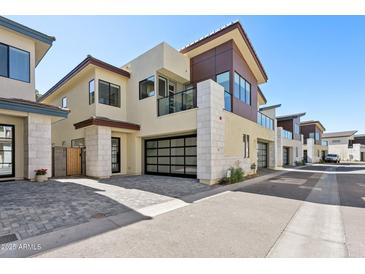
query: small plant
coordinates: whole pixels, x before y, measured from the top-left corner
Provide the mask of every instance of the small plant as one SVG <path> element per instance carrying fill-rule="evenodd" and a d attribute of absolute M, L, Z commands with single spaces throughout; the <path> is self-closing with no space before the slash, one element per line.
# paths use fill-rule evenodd
<path fill-rule="evenodd" d="M 35 169 L 35 174 L 38 175 L 46 175 L 47 173 L 47 169 L 37 169 L 36 171 Z"/>
<path fill-rule="evenodd" d="M 239 167 L 232 167 L 227 171 L 227 175 L 224 177 L 220 179 L 219 183 L 222 184 L 231 184 L 243 181 L 244 177 L 244 171 Z"/>

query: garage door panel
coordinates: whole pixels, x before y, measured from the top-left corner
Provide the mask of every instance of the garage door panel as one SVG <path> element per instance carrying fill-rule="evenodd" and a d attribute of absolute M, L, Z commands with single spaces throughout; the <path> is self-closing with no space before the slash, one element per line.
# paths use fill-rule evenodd
<path fill-rule="evenodd" d="M 177 176 L 196 177 L 197 171 L 197 158 L 196 135 L 192 136 L 182 136 L 149 140 L 145 140 L 145 173 Z"/>

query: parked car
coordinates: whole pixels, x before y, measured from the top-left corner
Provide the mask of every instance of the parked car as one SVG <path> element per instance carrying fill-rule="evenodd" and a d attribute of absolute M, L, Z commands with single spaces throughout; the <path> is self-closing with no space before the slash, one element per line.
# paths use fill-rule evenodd
<path fill-rule="evenodd" d="M 340 163 L 340 156 L 336 154 L 327 154 L 325 157 L 325 162 Z"/>

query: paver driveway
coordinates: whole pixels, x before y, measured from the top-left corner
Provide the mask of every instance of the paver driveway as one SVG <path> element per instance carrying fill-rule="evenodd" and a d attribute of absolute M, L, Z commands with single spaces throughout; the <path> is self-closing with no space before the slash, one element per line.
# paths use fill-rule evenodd
<path fill-rule="evenodd" d="M 83 223 L 87 222 L 95 218 L 117 215 L 129 211 L 134 211 L 138 214 L 139 209 L 210 189 L 211 187 L 200 184 L 195 180 L 191 179 L 154 176 L 132 176 L 128 177 L 118 176 L 110 179 L 98 180 L 84 178 L 52 180 L 46 183 L 39 183 L 26 181 L 4 182 L 0 183 L 0 236 L 15 233 L 19 239 L 23 239 Z"/>

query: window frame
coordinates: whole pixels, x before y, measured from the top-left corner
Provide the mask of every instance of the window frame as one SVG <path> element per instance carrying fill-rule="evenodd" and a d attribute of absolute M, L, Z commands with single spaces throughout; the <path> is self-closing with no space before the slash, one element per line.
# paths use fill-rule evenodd
<path fill-rule="evenodd" d="M 15 177 L 15 166 L 16 162 L 15 157 L 15 152 L 16 148 L 15 141 L 15 125 L 7 124 L 0 124 L 0 126 L 11 127 L 12 129 L 12 139 L 11 137 L 12 143 L 12 173 L 10 174 L 4 175 L 0 175 L 0 178 L 10 178 Z"/>
<path fill-rule="evenodd" d="M 91 79 L 88 83 L 88 87 L 89 101 L 89 105 L 91 105 L 95 103 L 95 79 Z M 93 95 L 93 96 L 91 99 L 90 85 L 92 81 L 94 84 L 94 89 L 92 93 Z"/>
<path fill-rule="evenodd" d="M 119 85 L 113 83 L 100 79 L 98 79 L 98 103 L 101 104 L 113 107 L 121 108 L 121 90 Z M 108 84 L 108 94 L 109 104 L 104 103 L 100 102 L 100 83 L 103 82 L 107 84 Z M 118 104 L 117 106 L 113 105 L 110 104 L 111 90 L 111 85 L 118 87 L 119 91 L 119 99 Z"/>
<path fill-rule="evenodd" d="M 222 72 L 215 75 L 215 82 L 220 85 L 222 84 L 218 83 L 218 76 L 222 75 L 223 74 L 228 73 L 228 89 L 227 91 L 223 85 L 224 91 L 224 109 L 227 111 L 232 112 L 233 108 L 232 106 L 233 104 L 232 100 L 231 85 L 231 71 L 229 70 Z M 226 94 L 229 94 L 229 109 L 226 108 Z"/>
<path fill-rule="evenodd" d="M 236 71 L 234 71 L 234 75 L 233 82 L 234 82 L 233 89 L 234 97 L 238 99 L 242 102 L 250 106 L 252 106 L 252 84 L 245 78 L 239 73 Z M 238 81 L 239 79 L 238 86 L 239 90 L 237 91 L 235 89 L 235 85 L 236 74 L 238 77 Z M 246 87 L 249 87 L 249 98 L 248 95 L 247 90 Z M 237 93 L 239 97 L 236 96 L 236 92 Z"/>
<path fill-rule="evenodd" d="M 243 134 L 243 147 L 244 145 L 243 158 L 245 159 L 249 159 L 250 157 L 250 135 L 246 134 Z"/>
<path fill-rule="evenodd" d="M 67 108 L 68 106 L 68 100 L 67 96 L 63 96 L 61 99 L 61 107 L 63 108 Z M 64 102 L 66 102 L 65 106 L 64 103 Z"/>
<path fill-rule="evenodd" d="M 152 97 L 156 96 L 156 75 L 152 75 L 148 77 L 143 79 L 144 80 L 139 81 L 138 88 L 139 86 L 139 100 L 141 100 Z M 154 88 L 153 95 L 144 97 L 141 96 L 141 84 L 144 82 L 150 80 L 148 79 L 153 78 L 154 84 Z"/>
<path fill-rule="evenodd" d="M 0 44 L 6 47 L 7 55 L 7 76 L 1 75 L 0 76 L 1 77 L 2 77 L 25 83 L 31 83 L 31 54 L 29 51 L 13 46 L 3 43 L 0 42 Z M 10 48 L 11 48 L 27 53 L 28 57 L 28 62 L 29 68 L 28 75 L 28 81 L 23 80 L 10 77 Z"/>

